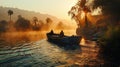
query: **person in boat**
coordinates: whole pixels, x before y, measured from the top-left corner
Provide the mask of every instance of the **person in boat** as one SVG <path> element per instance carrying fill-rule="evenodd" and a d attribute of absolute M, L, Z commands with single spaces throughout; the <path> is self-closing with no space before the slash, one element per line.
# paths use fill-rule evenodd
<path fill-rule="evenodd" d="M 50 34 L 54 34 L 53 30 L 51 30 Z"/>
<path fill-rule="evenodd" d="M 64 35 L 63 29 L 60 33 L 60 37 L 63 37 Z"/>

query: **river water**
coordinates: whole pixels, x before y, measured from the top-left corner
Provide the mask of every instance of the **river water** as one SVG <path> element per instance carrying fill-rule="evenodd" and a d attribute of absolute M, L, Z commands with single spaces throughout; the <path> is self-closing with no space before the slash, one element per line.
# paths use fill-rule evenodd
<path fill-rule="evenodd" d="M 80 44 L 80 48 L 73 50 L 67 50 L 61 47 L 59 47 L 55 44 L 53 44 L 49 42 L 48 42 L 46 38 L 43 39 L 35 41 L 27 41 L 17 42 L 13 44 L 16 46 L 9 46 L 7 43 L 7 45 L 3 47 L 3 46 L 0 47 L 0 67 L 85 67 L 89 65 L 90 66 L 99 66 L 101 63 L 100 59 L 97 58 L 98 51 L 99 49 L 96 45 L 96 43 L 92 41 L 88 41 L 86 42 L 82 40 Z M 1 45 L 4 45 L 5 44 L 1 39 L 0 44 Z"/>

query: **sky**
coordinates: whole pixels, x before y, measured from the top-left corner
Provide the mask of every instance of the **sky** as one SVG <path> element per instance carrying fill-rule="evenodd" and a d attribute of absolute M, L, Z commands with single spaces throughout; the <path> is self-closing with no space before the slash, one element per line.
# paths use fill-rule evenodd
<path fill-rule="evenodd" d="M 22 9 L 32 11 L 39 12 L 45 14 L 49 14 L 57 17 L 61 19 L 63 19 L 70 20 L 70 16 L 68 16 L 68 12 L 71 8 L 76 2 L 78 0 L 0 0 L 0 6 L 6 7 L 10 7 Z"/>

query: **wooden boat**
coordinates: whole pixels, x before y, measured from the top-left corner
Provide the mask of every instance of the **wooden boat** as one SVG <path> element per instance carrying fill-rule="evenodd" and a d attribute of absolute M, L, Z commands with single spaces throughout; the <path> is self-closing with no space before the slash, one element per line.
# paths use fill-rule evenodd
<path fill-rule="evenodd" d="M 75 35 L 71 36 L 67 36 L 63 34 L 65 33 L 62 31 L 61 30 L 60 34 L 57 34 L 53 32 L 53 30 L 50 31 L 52 32 L 50 32 L 46 34 L 47 36 L 48 41 L 56 44 L 59 46 L 61 46 L 66 47 L 64 46 L 70 47 L 79 46 L 79 44 L 82 38 L 81 36 L 73 36 Z"/>

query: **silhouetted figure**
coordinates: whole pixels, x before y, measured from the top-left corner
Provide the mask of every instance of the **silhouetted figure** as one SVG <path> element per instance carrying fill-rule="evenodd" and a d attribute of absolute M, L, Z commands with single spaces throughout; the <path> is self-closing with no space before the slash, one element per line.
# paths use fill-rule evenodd
<path fill-rule="evenodd" d="M 63 37 L 64 35 L 63 29 L 60 33 L 60 36 Z"/>
<path fill-rule="evenodd" d="M 50 34 L 54 34 L 53 30 L 51 30 Z"/>

